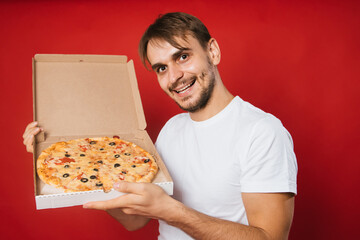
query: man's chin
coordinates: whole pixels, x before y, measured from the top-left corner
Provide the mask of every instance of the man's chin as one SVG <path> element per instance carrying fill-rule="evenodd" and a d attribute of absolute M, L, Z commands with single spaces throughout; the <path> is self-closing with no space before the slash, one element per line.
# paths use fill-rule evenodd
<path fill-rule="evenodd" d="M 182 110 L 192 113 L 196 112 L 205 107 L 206 103 L 204 104 L 198 101 L 196 102 L 190 102 L 186 103 L 184 100 L 183 103 L 180 103 L 176 101 L 177 104 Z"/>

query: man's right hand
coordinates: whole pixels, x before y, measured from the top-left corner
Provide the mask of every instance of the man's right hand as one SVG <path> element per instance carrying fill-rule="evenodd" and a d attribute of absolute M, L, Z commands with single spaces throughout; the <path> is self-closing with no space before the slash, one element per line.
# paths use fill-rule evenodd
<path fill-rule="evenodd" d="M 29 152 L 33 153 L 33 148 L 34 136 L 38 134 L 39 132 L 43 131 L 43 129 L 39 127 L 37 122 L 32 122 L 28 124 L 23 135 L 24 142 L 23 140 L 23 142 L 26 147 L 27 152 Z"/>

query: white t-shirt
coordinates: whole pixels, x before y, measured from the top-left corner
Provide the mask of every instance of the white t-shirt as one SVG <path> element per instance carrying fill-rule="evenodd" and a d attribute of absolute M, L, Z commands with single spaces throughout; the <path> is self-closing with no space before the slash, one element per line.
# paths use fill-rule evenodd
<path fill-rule="evenodd" d="M 246 192 L 266 193 L 271 192 L 291 192 L 296 194 L 296 188 L 297 165 L 291 136 L 278 119 L 272 115 L 264 112 L 236 96 L 222 111 L 208 120 L 197 122 L 192 120 L 187 112 L 175 116 L 168 121 L 161 131 L 156 142 L 157 150 L 164 161 L 174 181 L 174 198 L 191 208 L 211 216 L 248 225 L 247 218 L 242 200 L 241 193 Z M 182 231 L 159 220 L 160 240 L 167 239 L 193 239 Z"/>

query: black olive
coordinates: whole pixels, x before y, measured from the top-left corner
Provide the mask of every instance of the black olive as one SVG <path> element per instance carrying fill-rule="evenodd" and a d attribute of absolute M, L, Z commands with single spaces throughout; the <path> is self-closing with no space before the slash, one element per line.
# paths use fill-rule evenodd
<path fill-rule="evenodd" d="M 65 157 L 70 157 L 72 155 L 68 154 L 65 154 Z"/>
<path fill-rule="evenodd" d="M 137 165 L 132 165 L 133 168 L 137 167 L 135 166 Z"/>
<path fill-rule="evenodd" d="M 118 163 L 117 163 L 115 164 L 114 165 L 115 168 L 122 166 Z"/>
<path fill-rule="evenodd" d="M 93 171 L 100 171 L 96 168 L 94 168 Z"/>
<path fill-rule="evenodd" d="M 69 165 L 65 165 L 64 168 L 69 168 L 70 166 Z"/>
<path fill-rule="evenodd" d="M 116 143 L 114 142 L 110 142 L 109 145 L 112 146 L 116 145 Z"/>
<path fill-rule="evenodd" d="M 123 174 L 126 174 L 126 171 L 122 171 Z"/>
<path fill-rule="evenodd" d="M 78 169 L 80 169 L 80 167 L 75 168 Z"/>
<path fill-rule="evenodd" d="M 96 186 L 100 187 L 103 186 L 103 183 L 99 182 L 100 183 L 96 183 Z"/>
<path fill-rule="evenodd" d="M 84 157 L 86 155 L 84 154 L 80 154 L 81 157 Z"/>
<path fill-rule="evenodd" d="M 128 156 L 132 155 L 129 153 L 124 153 L 124 155 Z"/>
<path fill-rule="evenodd" d="M 80 181 L 84 183 L 88 182 L 88 179 L 86 178 L 81 178 L 81 180 Z"/>
<path fill-rule="evenodd" d="M 119 158 L 120 156 L 121 155 L 117 154 L 113 156 L 116 158 Z"/>
<path fill-rule="evenodd" d="M 66 178 L 70 176 L 68 173 L 63 174 L 63 177 Z"/>
<path fill-rule="evenodd" d="M 103 148 L 98 149 L 101 151 L 105 149 Z"/>
<path fill-rule="evenodd" d="M 145 158 L 144 163 L 148 163 L 150 160 L 151 159 L 146 159 Z"/>
<path fill-rule="evenodd" d="M 103 162 L 104 161 L 100 160 L 96 162 L 102 164 Z"/>
<path fill-rule="evenodd" d="M 96 141 L 90 141 L 90 144 L 96 144 Z"/>
<path fill-rule="evenodd" d="M 98 178 L 94 175 L 91 175 L 90 178 L 91 179 L 95 179 Z"/>

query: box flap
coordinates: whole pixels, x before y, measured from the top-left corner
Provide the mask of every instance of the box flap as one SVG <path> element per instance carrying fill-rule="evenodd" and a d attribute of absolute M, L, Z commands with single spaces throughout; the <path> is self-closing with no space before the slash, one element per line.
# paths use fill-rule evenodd
<path fill-rule="evenodd" d="M 47 137 L 56 136 L 92 136 L 107 135 L 115 133 L 126 133 L 146 129 L 146 124 L 135 74 L 133 61 L 127 62 L 127 56 L 91 55 L 73 55 L 39 54 L 33 58 L 34 70 L 33 82 L 34 92 L 34 120 L 38 121 L 40 126 L 45 129 Z"/>

